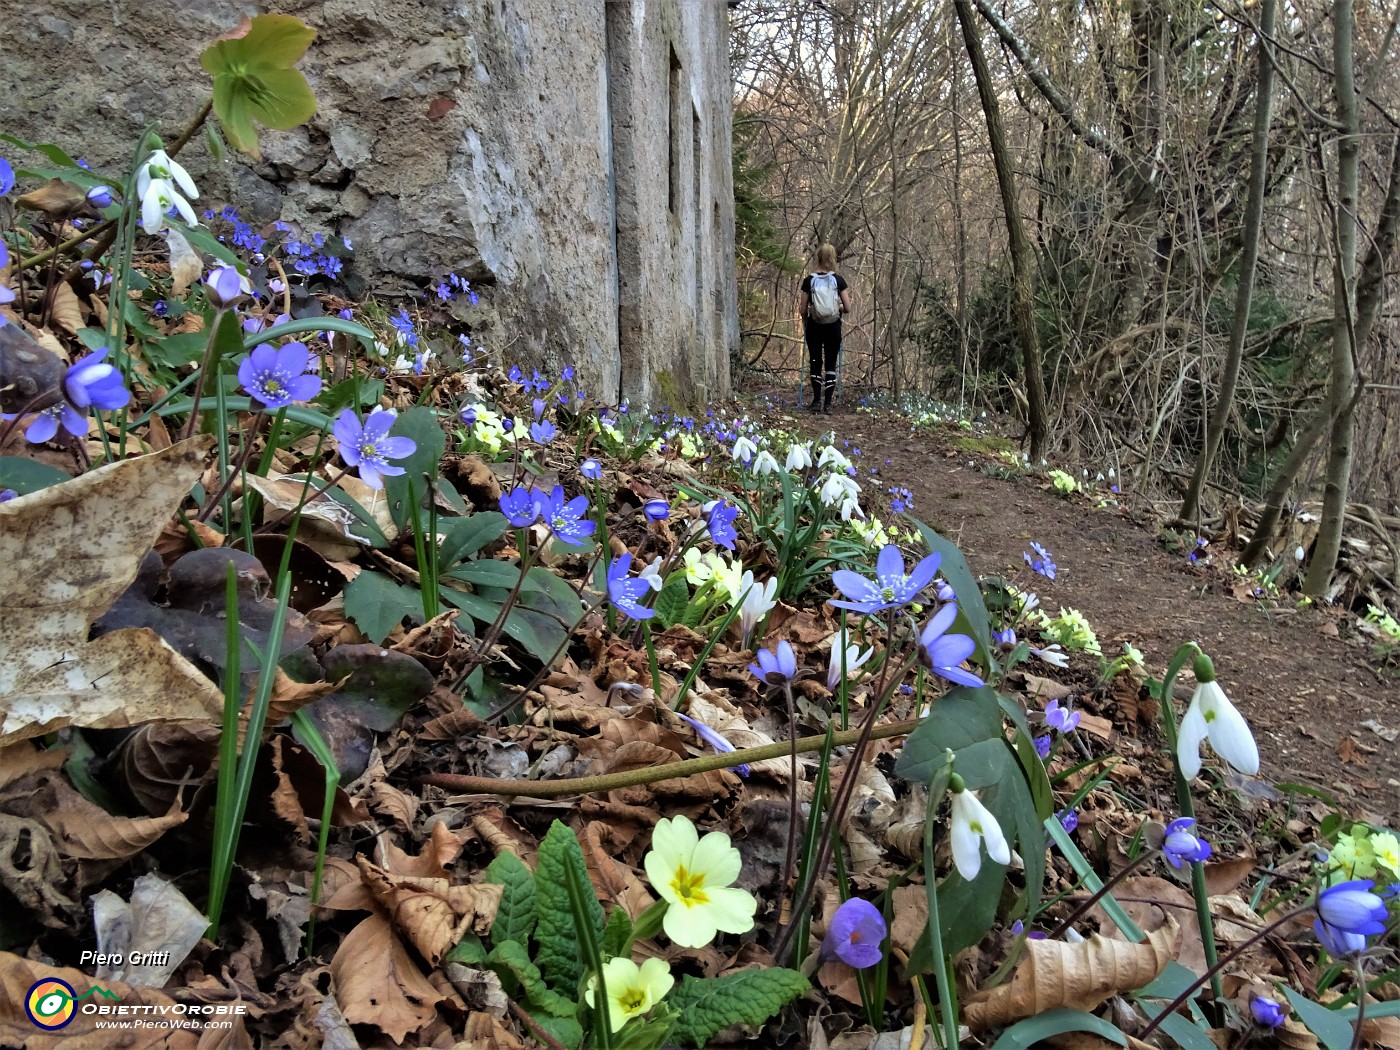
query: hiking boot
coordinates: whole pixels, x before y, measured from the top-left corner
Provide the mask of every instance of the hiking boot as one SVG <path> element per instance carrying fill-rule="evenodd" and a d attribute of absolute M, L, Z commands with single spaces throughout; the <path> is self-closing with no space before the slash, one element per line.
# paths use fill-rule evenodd
<path fill-rule="evenodd" d="M 807 410 L 811 413 L 816 413 L 821 410 L 821 405 L 819 399 L 815 397 L 813 397 L 808 406 Z"/>
<path fill-rule="evenodd" d="M 833 408 L 830 402 L 828 402 L 822 407 L 822 412 L 827 415 L 833 415 Z"/>

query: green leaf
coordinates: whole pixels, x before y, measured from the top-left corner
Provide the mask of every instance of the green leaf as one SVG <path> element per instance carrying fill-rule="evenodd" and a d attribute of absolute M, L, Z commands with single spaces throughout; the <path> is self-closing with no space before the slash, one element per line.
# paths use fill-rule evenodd
<path fill-rule="evenodd" d="M 689 588 L 684 571 L 675 571 L 668 576 L 654 603 L 654 608 L 664 627 L 671 627 L 682 620 L 689 605 Z"/>
<path fill-rule="evenodd" d="M 503 892 L 491 930 L 492 944 L 509 941 L 526 944 L 535 924 L 536 893 L 533 874 L 519 858 L 508 852 L 501 852 L 486 868 L 486 881 L 503 886 Z"/>
<path fill-rule="evenodd" d="M 251 349 L 262 342 L 274 342 L 286 336 L 311 332 L 334 331 L 355 336 L 368 347 L 373 347 L 374 336 L 371 330 L 356 322 L 333 316 L 322 316 L 313 318 L 296 319 L 249 335 L 244 341 L 245 349 Z M 347 380 L 352 383 L 357 380 Z"/>
<path fill-rule="evenodd" d="M 75 160 L 57 145 L 45 143 L 35 143 L 7 133 L 0 133 L 0 140 L 23 149 L 39 152 L 45 156 L 53 163 L 76 172 L 84 171 L 77 164 Z"/>
<path fill-rule="evenodd" d="M 625 909 L 616 905 L 609 914 L 604 927 L 600 949 L 605 958 L 617 957 L 624 953 L 632 935 L 632 923 Z"/>
<path fill-rule="evenodd" d="M 945 750 L 952 749 L 955 753 L 974 744 L 1003 738 L 1002 721 L 996 693 L 988 687 L 973 689 L 959 686 L 950 690 L 933 705 L 931 713 L 907 739 L 895 769 L 896 774 L 912 782 L 926 784 L 933 772 L 943 764 Z M 956 771 L 966 779 L 967 775 L 960 761 Z M 980 786 L 969 781 L 969 786 Z"/>
<path fill-rule="evenodd" d="M 1028 1050 L 1053 1036 L 1071 1032 L 1086 1032 L 1098 1035 L 1116 1045 L 1127 1046 L 1127 1040 L 1120 1030 L 1109 1022 L 1084 1011 L 1063 1008 L 1045 1012 L 1019 1022 L 1005 1030 L 991 1050 Z"/>
<path fill-rule="evenodd" d="M 411 514 L 418 515 L 421 508 L 409 505 L 409 485 L 419 500 L 431 492 L 432 480 L 437 476 L 439 462 L 445 450 L 446 438 L 437 416 L 430 408 L 418 406 L 399 415 L 391 429 L 391 434 L 410 438 L 416 443 L 415 451 L 406 458 L 396 461 L 395 465 L 404 469 L 405 474 L 385 477 L 385 492 L 393 521 L 400 526 L 408 522 Z"/>
<path fill-rule="evenodd" d="M 579 933 L 566 886 L 567 869 L 572 868 L 587 884 L 588 878 L 584 856 L 575 835 L 567 826 L 555 820 L 539 846 L 535 878 L 537 924 L 534 937 L 538 948 L 536 959 L 548 983 L 571 994 L 576 993 L 584 971 L 584 964 L 579 946 Z M 602 906 L 590 895 L 586 919 L 597 938 L 601 938 L 604 922 Z"/>
<path fill-rule="evenodd" d="M 508 590 L 514 586 L 520 575 L 518 566 L 511 562 L 486 559 L 467 563 L 443 575 L 447 578 L 479 586 L 492 587 Z"/>
<path fill-rule="evenodd" d="M 1335 1012 L 1315 1002 L 1284 985 L 1283 990 L 1293 1008 L 1306 1027 L 1316 1035 L 1329 1050 L 1348 1050 L 1353 1044 L 1354 1033 L 1353 1026 Z"/>
<path fill-rule="evenodd" d="M 558 622 L 534 610 L 517 606 L 506 617 L 503 630 L 533 656 L 543 662 L 549 660 L 569 634 Z M 475 620 L 485 625 L 491 624 L 499 614 L 502 602 L 485 596 L 445 587 L 440 592 L 441 598 L 465 612 Z"/>
<path fill-rule="evenodd" d="M 1174 1013 L 1163 1019 L 1160 1027 L 1163 1032 L 1185 1050 L 1217 1050 L 1217 1046 L 1200 1026 L 1199 1027 L 1186 1017 L 1179 1014 Z"/>
<path fill-rule="evenodd" d="M 8 488 L 14 490 L 19 495 L 24 495 L 71 480 L 70 476 L 51 466 L 25 457 L 8 456 L 0 458 L 0 489 Z"/>
<path fill-rule="evenodd" d="M 522 987 L 530 1004 L 554 1016 L 571 1017 L 576 1014 L 576 1005 L 572 1000 L 550 989 L 546 984 L 540 971 L 530 959 L 525 948 L 518 942 L 505 940 L 494 948 L 485 963 L 503 977 L 510 976 Z"/>
<path fill-rule="evenodd" d="M 448 570 L 464 559 L 475 554 L 502 536 L 510 526 L 504 515 L 496 511 L 483 511 L 452 521 L 447 525 L 439 550 L 438 563 Z"/>
<path fill-rule="evenodd" d="M 307 121 L 316 111 L 316 99 L 303 75 L 290 67 L 301 58 L 317 33 L 298 18 L 286 15 L 259 15 L 252 19 L 246 32 L 233 38 L 216 41 L 202 52 L 200 62 L 214 78 L 214 108 L 229 143 L 244 152 L 259 158 L 255 120 L 271 128 L 288 129 Z"/>
<path fill-rule="evenodd" d="M 544 1013 L 531 1011 L 532 1018 L 539 1027 L 556 1041 L 571 1050 L 576 1050 L 581 1046 L 584 1036 L 582 1025 L 574 1017 L 554 1017 Z"/>
<path fill-rule="evenodd" d="M 406 616 L 422 616 L 422 598 L 417 588 L 403 585 L 380 573 L 363 571 L 346 586 L 343 597 L 346 614 L 372 642 L 379 645 Z"/>
<path fill-rule="evenodd" d="M 750 969 L 715 978 L 696 978 L 687 974 L 665 1002 L 680 1014 L 672 1031 L 672 1039 L 701 1047 L 723 1028 L 736 1023 L 756 1025 L 764 1023 L 790 1001 L 805 993 L 810 987 L 809 980 L 796 971 L 774 967 L 763 969 Z"/>
<path fill-rule="evenodd" d="M 962 553 L 955 544 L 943 537 L 931 527 L 911 518 L 911 522 L 920 532 L 930 551 L 941 556 L 940 571 L 952 587 L 957 597 L 959 615 L 953 630 L 957 632 L 959 623 L 965 624 L 979 647 L 976 655 L 985 668 L 990 666 L 990 625 L 982 594 L 976 578 Z"/>
<path fill-rule="evenodd" d="M 676 1017 L 676 1012 L 664 1002 L 654 1006 L 648 1017 L 631 1019 L 612 1038 L 612 1050 L 657 1050 L 668 1042 Z"/>
<path fill-rule="evenodd" d="M 485 966 L 489 953 L 477 935 L 469 932 L 444 957 L 441 963 L 459 962 L 474 968 L 479 968 Z"/>

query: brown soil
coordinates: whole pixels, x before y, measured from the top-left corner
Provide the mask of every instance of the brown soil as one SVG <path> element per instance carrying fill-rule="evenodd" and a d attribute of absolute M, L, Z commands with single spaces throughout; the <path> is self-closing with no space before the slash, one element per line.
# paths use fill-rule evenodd
<path fill-rule="evenodd" d="M 1049 548 L 1059 568 L 1056 582 L 1032 576 L 1043 604 L 1077 608 L 1096 630 L 1105 654 L 1118 653 L 1126 640 L 1144 652 L 1149 672 L 1160 676 L 1180 643 L 1194 639 L 1214 658 L 1219 680 L 1249 722 L 1261 747 L 1262 779 L 1270 783 L 1303 782 L 1332 793 L 1352 816 L 1400 827 L 1400 742 L 1390 742 L 1361 724 L 1372 720 L 1387 729 L 1400 728 L 1400 679 L 1378 667 L 1365 646 L 1339 637 L 1347 619 L 1338 609 L 1296 608 L 1287 593 L 1270 605 L 1238 599 L 1232 592 L 1229 559 L 1216 550 L 1214 567 L 1203 569 L 1163 549 L 1149 515 L 1124 508 L 1100 509 L 1082 495 L 1063 499 L 1041 478 L 1029 475 L 1004 481 L 985 472 L 992 460 L 949 448 L 949 433 L 911 432 L 906 422 L 889 414 L 842 413 L 829 417 L 785 413 L 783 422 L 809 433 L 831 430 L 864 453 L 858 461 L 863 487 L 904 485 L 914 493 L 913 515 L 956 541 L 978 575 L 1027 576 L 1022 554 L 1033 540 Z"/>

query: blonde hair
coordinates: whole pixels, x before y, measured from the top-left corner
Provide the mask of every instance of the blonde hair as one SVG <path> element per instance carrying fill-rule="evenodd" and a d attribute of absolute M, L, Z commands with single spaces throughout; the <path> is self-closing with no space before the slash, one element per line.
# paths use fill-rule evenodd
<path fill-rule="evenodd" d="M 837 254 L 834 246 L 829 243 L 822 243 L 817 250 L 815 258 L 815 270 L 822 272 L 831 272 L 835 270 L 837 263 Z"/>

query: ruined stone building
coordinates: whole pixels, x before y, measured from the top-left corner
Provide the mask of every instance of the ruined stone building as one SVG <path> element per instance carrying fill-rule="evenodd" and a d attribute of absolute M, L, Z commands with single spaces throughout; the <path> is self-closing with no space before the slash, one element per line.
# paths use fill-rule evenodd
<path fill-rule="evenodd" d="M 181 155 L 202 189 L 201 203 L 233 204 L 250 220 L 282 219 L 352 239 L 356 268 L 374 292 L 421 290 L 450 270 L 472 279 L 482 300 L 467 316 L 478 341 L 504 360 L 554 369 L 573 363 L 591 392 L 646 402 L 703 402 L 729 392 L 729 353 L 738 343 L 731 166 L 731 97 L 725 0 L 208 0 L 54 0 L 18 18 L 14 0 L 0 0 L 9 15 L 0 70 L 0 129 L 62 146 L 113 174 L 125 168 L 141 129 L 158 119 L 162 133 L 172 138 L 208 97 L 211 80 L 198 64 L 199 50 L 246 15 L 264 12 L 297 14 L 320 34 L 301 64 L 321 105 L 309 126 L 264 135 L 261 163 L 235 155 L 218 163 L 196 142 Z"/>

